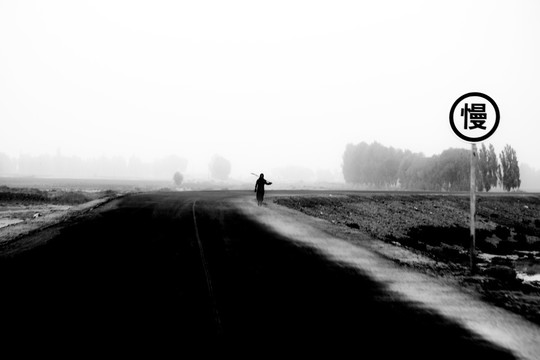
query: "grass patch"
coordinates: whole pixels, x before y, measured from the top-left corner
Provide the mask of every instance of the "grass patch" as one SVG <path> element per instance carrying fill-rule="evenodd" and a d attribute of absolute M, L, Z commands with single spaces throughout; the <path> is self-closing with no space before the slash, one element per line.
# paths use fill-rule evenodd
<path fill-rule="evenodd" d="M 0 186 L 0 203 L 9 204 L 45 204 L 68 205 L 79 205 L 102 197 L 109 196 L 114 193 L 110 191 L 104 191 L 97 193 L 87 193 L 79 191 L 72 191 L 54 190 L 48 191 L 31 188 L 12 188 L 5 186 Z"/>

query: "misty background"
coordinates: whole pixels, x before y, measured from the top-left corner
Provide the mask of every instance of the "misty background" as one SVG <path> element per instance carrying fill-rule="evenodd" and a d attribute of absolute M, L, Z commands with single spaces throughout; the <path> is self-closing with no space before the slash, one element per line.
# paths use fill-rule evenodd
<path fill-rule="evenodd" d="M 486 93 L 496 101 L 501 111 L 501 125 L 489 140 L 499 151 L 508 143 L 518 152 L 523 189 L 540 189 L 540 159 L 538 153 L 540 78 L 540 3 L 533 1 L 386 1 L 376 2 L 338 1 L 223 1 L 111 1 L 0 1 L 0 176 L 37 176 L 88 178 L 171 179 L 174 171 L 182 171 L 186 180 L 211 179 L 210 164 L 215 155 L 230 161 L 230 180 L 253 181 L 252 173 L 264 172 L 273 181 L 293 182 L 302 181 L 343 182 L 343 155 L 348 144 L 377 143 L 434 157 L 449 148 L 470 148 L 451 132 L 447 117 L 452 103 L 464 93 L 475 91 Z"/>

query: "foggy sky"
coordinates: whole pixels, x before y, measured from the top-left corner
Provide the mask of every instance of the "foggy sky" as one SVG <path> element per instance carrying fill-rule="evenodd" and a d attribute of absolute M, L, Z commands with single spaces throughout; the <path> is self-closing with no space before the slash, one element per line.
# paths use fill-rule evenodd
<path fill-rule="evenodd" d="M 490 140 L 498 152 L 508 143 L 516 149 L 519 161 L 540 170 L 538 152 L 540 80 L 540 3 L 536 1 L 382 1 L 374 2 L 344 1 L 207 1 L 187 2 L 165 1 L 108 1 L 0 1 L 0 152 L 13 156 L 24 154 L 62 154 L 89 158 L 103 156 L 137 157 L 148 160 L 173 154 L 190 160 L 186 171 L 205 174 L 211 157 L 217 153 L 232 161 L 232 177 L 244 177 L 256 173 L 295 165 L 318 171 L 340 172 L 342 154 L 347 143 L 378 141 L 385 145 L 432 155 L 451 147 L 469 147 L 451 132 L 447 119 L 451 105 L 462 94 L 473 91 L 485 92 L 497 102 L 501 112 L 501 124 Z"/>

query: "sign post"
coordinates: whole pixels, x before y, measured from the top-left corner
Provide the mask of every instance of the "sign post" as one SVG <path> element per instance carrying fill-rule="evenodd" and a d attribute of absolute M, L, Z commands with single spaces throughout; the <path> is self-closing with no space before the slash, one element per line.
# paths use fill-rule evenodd
<path fill-rule="evenodd" d="M 476 176 L 477 154 L 477 146 L 473 143 L 471 146 L 470 169 L 470 244 L 469 255 L 470 269 L 472 273 L 476 272 L 475 250 L 476 236 L 475 226 L 476 222 Z"/>
<path fill-rule="evenodd" d="M 476 92 L 472 92 L 459 97 L 452 106 L 450 112 L 450 125 L 454 133 L 462 140 L 471 144 L 470 169 L 470 241 L 469 254 L 470 270 L 472 274 L 476 272 L 475 248 L 476 238 L 476 175 L 477 161 L 478 157 L 476 144 L 485 140 L 493 134 L 499 125 L 500 113 L 497 104 L 488 96 L 482 93 Z"/>

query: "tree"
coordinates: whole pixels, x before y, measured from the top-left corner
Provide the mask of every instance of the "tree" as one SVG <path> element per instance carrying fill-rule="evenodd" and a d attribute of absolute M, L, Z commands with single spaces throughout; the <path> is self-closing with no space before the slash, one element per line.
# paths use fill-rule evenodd
<path fill-rule="evenodd" d="M 367 153 L 369 146 L 365 141 L 356 145 L 351 144 L 347 144 L 345 152 L 343 156 L 343 163 L 342 167 L 344 178 L 347 183 L 367 183 L 364 169 L 366 165 L 367 161 Z"/>
<path fill-rule="evenodd" d="M 343 163 L 342 167 L 344 178 L 348 183 L 355 183 L 380 188 L 395 187 L 398 182 L 398 174 L 404 153 L 403 151 L 382 145 L 376 142 L 369 144 L 363 142 L 356 145 L 348 144 L 343 157 Z"/>
<path fill-rule="evenodd" d="M 231 170 L 231 165 L 230 161 L 218 155 L 214 155 L 211 160 L 209 164 L 209 168 L 210 172 L 212 178 L 220 180 L 227 180 L 230 174 Z"/>
<path fill-rule="evenodd" d="M 173 178 L 174 183 L 177 187 L 180 186 L 183 181 L 183 175 L 179 172 L 178 171 L 174 173 Z"/>
<path fill-rule="evenodd" d="M 15 161 L 11 159 L 8 155 L 1 153 L 0 154 L 0 175 L 7 175 L 5 174 L 11 175 L 15 173 L 16 171 L 16 165 Z"/>
<path fill-rule="evenodd" d="M 446 150 L 445 150 L 439 155 L 434 157 L 435 162 L 431 174 L 434 190 L 457 191 L 463 191 L 468 189 L 470 185 L 470 150 L 451 148 Z"/>
<path fill-rule="evenodd" d="M 498 162 L 494 147 L 491 143 L 489 146 L 489 150 L 487 154 L 488 171 L 486 181 L 484 185 L 485 190 L 488 191 L 493 187 L 497 187 L 497 176 Z"/>
<path fill-rule="evenodd" d="M 153 176 L 156 178 L 167 179 L 173 171 L 185 172 L 187 167 L 188 163 L 187 159 L 181 157 L 176 155 L 169 155 L 154 160 L 153 165 Z"/>
<path fill-rule="evenodd" d="M 435 187 L 433 183 L 433 170 L 435 163 L 436 157 L 427 158 L 422 154 L 414 153 L 407 151 L 400 165 L 398 175 L 401 188 L 415 190 L 433 190 Z"/>
<path fill-rule="evenodd" d="M 499 181 L 504 190 L 509 191 L 513 189 L 518 189 L 521 184 L 518 162 L 516 152 L 510 145 L 506 145 L 499 155 L 500 163 L 498 167 L 498 175 Z"/>
<path fill-rule="evenodd" d="M 478 152 L 477 160 L 476 175 L 476 186 L 478 191 L 483 191 L 485 187 L 484 185 L 487 174 L 487 150 L 483 142 Z"/>
<path fill-rule="evenodd" d="M 478 177 L 477 188 L 480 192 L 484 190 L 487 192 L 493 187 L 497 186 L 497 175 L 498 165 L 497 156 L 494 148 L 492 144 L 489 145 L 489 151 L 482 142 L 482 145 L 478 153 L 478 157 L 477 176 Z"/>

